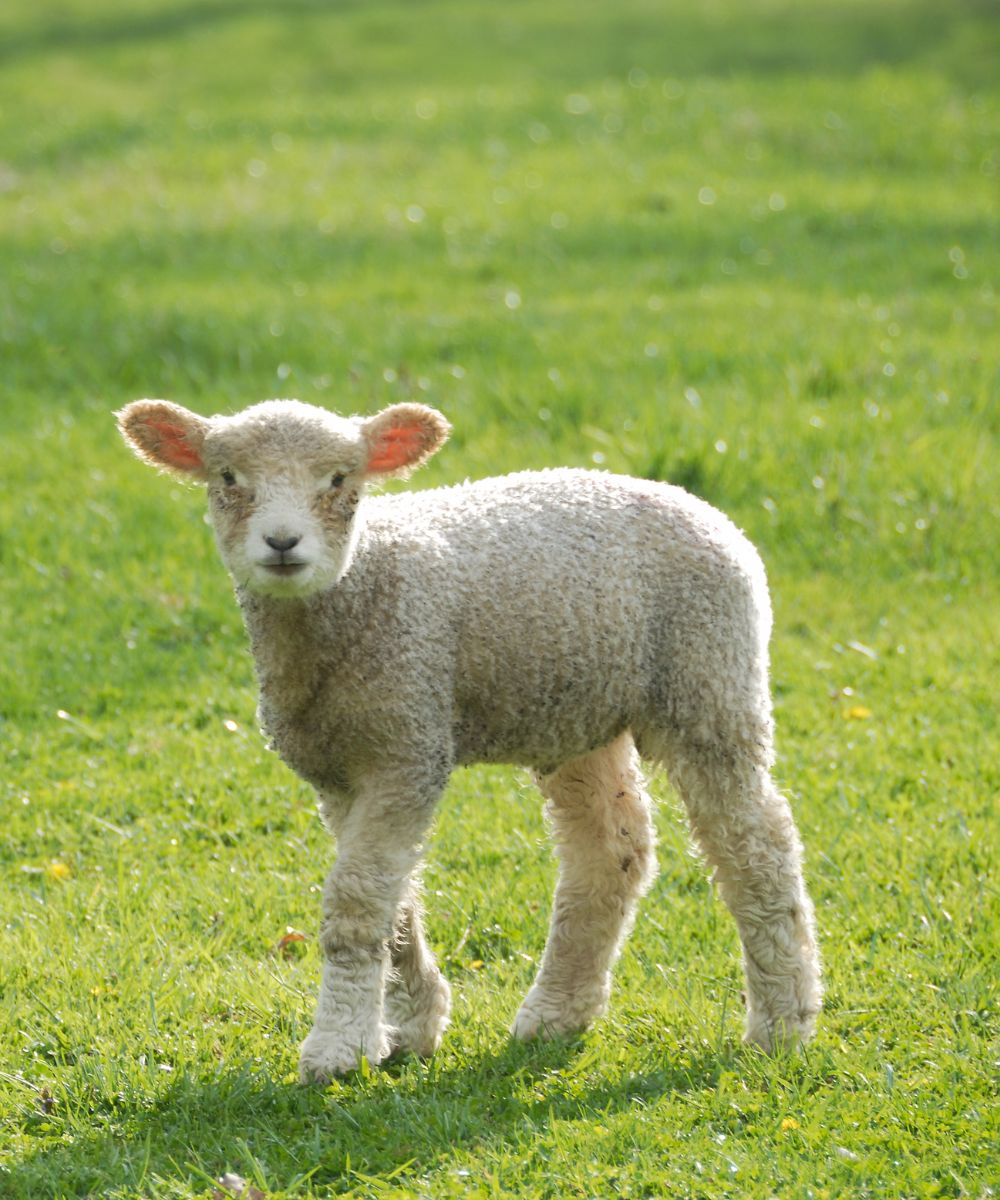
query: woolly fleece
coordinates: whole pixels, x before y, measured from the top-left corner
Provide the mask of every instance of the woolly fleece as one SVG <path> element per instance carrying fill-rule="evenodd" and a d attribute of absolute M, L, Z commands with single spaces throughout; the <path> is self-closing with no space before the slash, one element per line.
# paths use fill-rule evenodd
<path fill-rule="evenodd" d="M 418 493 L 365 497 L 371 479 L 419 466 L 448 436 L 444 417 L 420 405 L 398 405 L 367 420 L 341 418 L 296 402 L 269 401 L 234 417 L 204 419 L 163 401 L 140 401 L 118 414 L 125 438 L 146 461 L 209 484 L 210 508 L 222 556 L 234 575 L 261 688 L 260 717 L 271 744 L 293 770 L 314 785 L 339 852 L 324 892 L 324 975 L 314 1027 L 302 1049 L 302 1079 L 323 1080 L 402 1050 L 433 1053 L 448 1021 L 449 992 L 423 936 L 416 873 L 432 810 L 454 766 L 478 762 L 516 763 L 533 769 L 544 793 L 561 863 L 551 927 L 541 969 L 513 1025 L 520 1038 L 582 1029 L 606 1007 L 613 963 L 655 869 L 652 824 L 638 756 L 666 767 L 689 812 L 692 828 L 740 930 L 747 983 L 747 1038 L 769 1050 L 809 1038 L 820 1006 L 820 976 L 812 908 L 801 876 L 801 849 L 789 806 L 771 781 L 772 731 L 767 655 L 771 616 L 764 570 L 756 550 L 726 516 L 676 486 L 567 468 L 517 474 Z"/>

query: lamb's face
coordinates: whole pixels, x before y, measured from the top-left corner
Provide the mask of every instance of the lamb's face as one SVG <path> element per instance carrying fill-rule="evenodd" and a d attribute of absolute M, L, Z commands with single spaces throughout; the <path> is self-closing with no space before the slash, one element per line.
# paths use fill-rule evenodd
<path fill-rule="evenodd" d="M 360 424 L 309 408 L 265 405 L 213 425 L 205 439 L 202 454 L 207 476 L 210 515 L 222 559 L 238 584 L 256 593 L 287 597 L 304 595 L 333 586 L 349 567 L 357 532 L 355 516 L 365 483 L 368 455 Z"/>
<path fill-rule="evenodd" d="M 295 401 L 268 401 L 231 417 L 202 418 L 166 401 L 137 401 L 118 413 L 120 429 L 128 442 L 145 461 L 207 484 L 211 520 L 222 557 L 237 584 L 258 594 L 289 598 L 305 596 L 334 586 L 349 568 L 358 535 L 356 515 L 366 483 L 373 479 L 404 473 L 426 460 L 446 439 L 449 428 L 442 415 L 422 405 L 398 404 L 366 420 L 345 418 Z"/>

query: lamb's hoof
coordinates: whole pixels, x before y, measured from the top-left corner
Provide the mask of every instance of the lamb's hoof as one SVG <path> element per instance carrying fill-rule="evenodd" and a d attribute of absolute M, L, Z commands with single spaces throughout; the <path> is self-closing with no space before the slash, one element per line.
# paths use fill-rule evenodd
<path fill-rule="evenodd" d="M 756 1046 L 768 1055 L 776 1056 L 792 1053 L 810 1041 L 814 1033 L 816 1013 L 804 1014 L 768 1019 L 759 1014 L 753 1013 L 748 1016 L 746 1032 L 743 1040 L 745 1044 Z"/>
<path fill-rule="evenodd" d="M 388 1056 L 390 1048 L 384 1029 L 373 1041 L 373 1050 L 346 1041 L 341 1035 L 313 1029 L 302 1044 L 299 1062 L 299 1079 L 302 1084 L 326 1084 L 335 1078 L 349 1074 L 359 1068 L 362 1058 L 366 1058 L 371 1066 L 375 1066 Z"/>
<path fill-rule="evenodd" d="M 590 1022 L 568 1022 L 563 1015 L 553 1012 L 545 1013 L 522 1007 L 515 1018 L 511 1031 L 514 1038 L 519 1041 L 550 1040 L 562 1037 L 569 1037 L 583 1032 Z"/>
<path fill-rule="evenodd" d="M 607 999 L 607 990 L 603 987 L 589 994 L 576 992 L 571 996 L 554 996 L 532 987 L 518 1012 L 512 1027 L 512 1034 L 515 1039 L 522 1041 L 537 1039 L 545 1040 L 576 1035 L 583 1032 L 605 1010 Z"/>
<path fill-rule="evenodd" d="M 448 1025 L 451 1002 L 450 986 L 440 974 L 428 986 L 420 988 L 415 996 L 401 990 L 387 996 L 387 1016 L 392 1023 L 390 1034 L 390 1053 L 394 1056 L 412 1054 L 422 1058 L 430 1058 L 440 1046 L 444 1032 Z"/>

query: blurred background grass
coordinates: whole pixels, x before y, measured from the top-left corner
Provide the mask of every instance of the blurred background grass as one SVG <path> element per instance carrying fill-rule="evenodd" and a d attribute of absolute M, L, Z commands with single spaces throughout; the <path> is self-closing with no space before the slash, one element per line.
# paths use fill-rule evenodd
<path fill-rule="evenodd" d="M 0 420 L 7 447 L 0 547 L 14 605 L 58 614 L 59 584 L 25 560 L 73 572 L 72 601 L 89 592 L 112 626 L 133 623 L 118 607 L 121 579 L 149 580 L 150 532 L 170 533 L 160 496 L 122 463 L 106 414 L 135 395 L 166 395 L 210 412 L 278 394 L 360 411 L 412 394 L 444 408 L 457 430 L 451 448 L 418 483 L 554 463 L 585 463 L 678 481 L 726 508 L 763 544 L 772 570 L 894 580 L 903 572 L 951 581 L 995 576 L 996 556 L 982 553 L 995 536 L 997 180 L 996 25 L 988 4 L 888 2 L 707 4 L 331 4 L 9 4 L 0 18 L 0 257 L 0 343 L 5 371 Z M 175 591 L 185 607 L 211 583 L 210 550 L 187 535 Z M 167 512 L 197 511 L 198 499 L 182 497 Z M 28 681 L 33 647 L 12 672 Z"/>
<path fill-rule="evenodd" d="M 564 1193 L 613 1186 L 589 1166 L 616 1162 L 618 1194 L 682 1194 L 722 1134 L 743 1175 L 721 1163 L 704 1195 L 767 1195 L 780 1181 L 853 1194 L 970 1194 L 988 1156 L 974 1112 L 988 1092 L 995 998 L 996 679 L 1000 84 L 996 8 L 983 0 L 770 0 L 454 3 L 8 1 L 0 11 L 0 724 L 6 832 L 0 843 L 0 1068 L 13 1195 L 197 1195 L 199 1170 L 218 1175 L 240 1135 L 295 1196 L 301 1163 L 320 1164 L 323 1186 L 364 1190 L 344 1157 L 389 1174 L 414 1156 L 427 1194 L 452 1194 L 451 1140 L 466 1147 L 477 1180 L 494 1168 L 529 1196 L 555 1171 Z M 739 987 L 732 934 L 670 814 L 660 815 L 664 870 L 624 962 L 612 1018 L 574 1068 L 557 1057 L 490 1059 L 541 944 L 551 871 L 533 796 L 506 770 L 467 772 L 448 793 L 428 869 L 431 930 L 456 987 L 459 1019 L 442 1054 L 450 1100 L 417 1070 L 336 1093 L 354 1128 L 311 1130 L 327 1114 L 321 1099 L 215 1072 L 239 1061 L 290 1072 L 319 964 L 266 957 L 287 923 L 312 929 L 327 850 L 307 793 L 258 744 L 250 664 L 229 587 L 202 521 L 202 497 L 142 470 L 119 445 L 110 411 L 138 395 L 165 395 L 207 413 L 287 394 L 349 413 L 412 397 L 441 407 L 456 428 L 451 443 L 408 487 L 527 467 L 575 463 L 675 480 L 729 511 L 761 547 L 776 596 L 774 667 L 782 777 L 795 797 L 824 933 L 831 999 L 816 1055 L 804 1075 L 730 1060 Z M 605 1131 L 560 1133 L 545 1120 L 540 1093 L 569 1121 L 605 1106 Z M 740 1142 L 723 1085 L 739 1075 L 751 1136 Z M 794 1102 L 804 1131 L 795 1147 L 773 1131 Z M 31 1089 L 46 1086 L 59 1101 L 42 1119 Z M 634 1136 L 643 1168 L 620 1167 Z M 441 1122 L 421 1150 L 419 1122 Z"/>

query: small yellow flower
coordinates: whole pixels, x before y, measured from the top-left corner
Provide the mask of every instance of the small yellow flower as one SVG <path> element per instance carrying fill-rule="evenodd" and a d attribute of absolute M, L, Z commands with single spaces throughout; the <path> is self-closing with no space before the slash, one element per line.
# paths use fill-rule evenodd
<path fill-rule="evenodd" d="M 476 959 L 469 962 L 468 966 L 470 970 L 480 970 L 483 968 L 484 964 L 483 960 Z"/>
<path fill-rule="evenodd" d="M 868 719 L 873 715 L 871 710 L 867 707 L 862 705 L 855 705 L 844 711 L 844 719 L 851 720 L 864 720 Z"/>
<path fill-rule="evenodd" d="M 786 1117 L 781 1122 L 780 1127 L 782 1131 L 788 1131 L 797 1129 L 800 1127 L 800 1123 L 793 1117 Z"/>
<path fill-rule="evenodd" d="M 72 871 L 68 865 L 59 861 L 52 861 L 45 869 L 45 873 L 47 877 L 55 881 L 64 882 L 70 879 L 72 875 Z"/>

